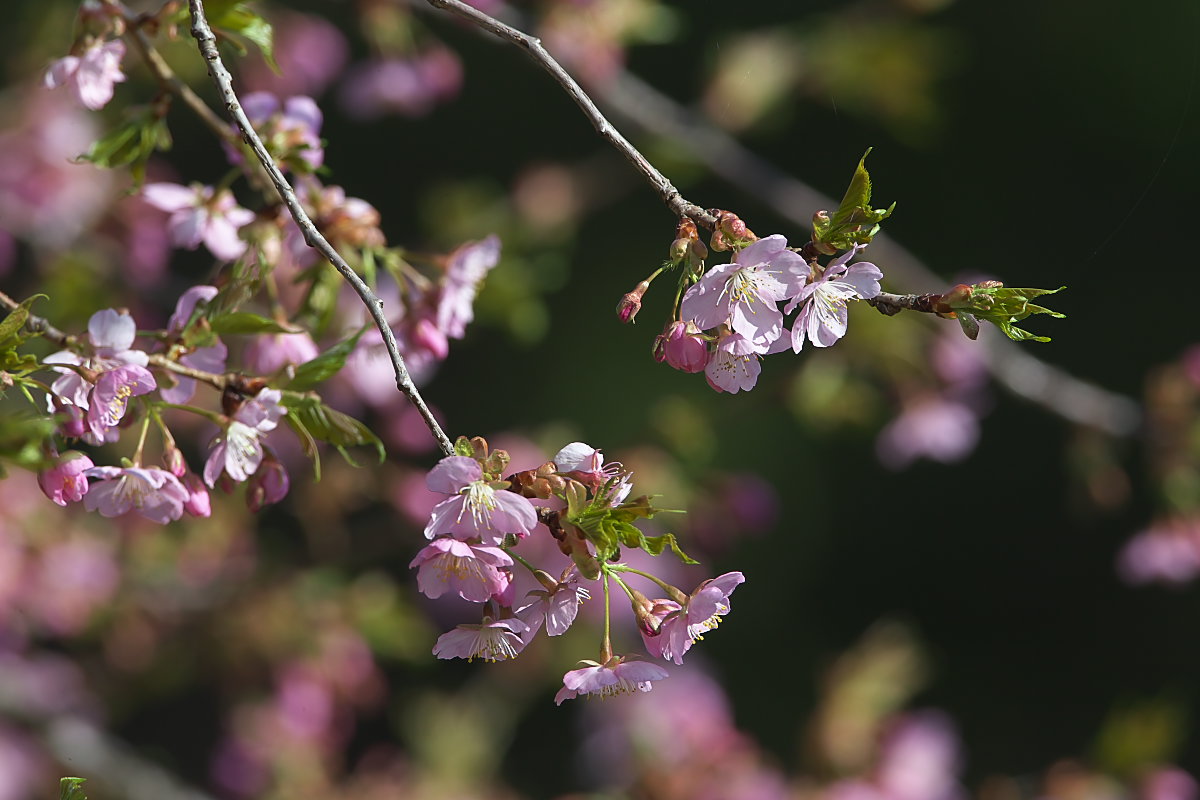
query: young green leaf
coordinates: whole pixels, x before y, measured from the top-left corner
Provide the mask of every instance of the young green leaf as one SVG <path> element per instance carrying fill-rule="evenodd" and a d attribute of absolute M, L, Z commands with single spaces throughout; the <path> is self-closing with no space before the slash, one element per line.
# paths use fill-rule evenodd
<path fill-rule="evenodd" d="M 82 788 L 82 784 L 86 782 L 86 779 L 77 777 L 64 777 L 60 779 L 60 800 L 87 800 L 87 797 Z"/>
<path fill-rule="evenodd" d="M 312 360 L 296 367 L 295 375 L 286 388 L 293 391 L 307 391 L 334 376 L 345 364 L 346 360 L 367 328 L 364 327 L 348 339 L 328 349 Z"/>
<path fill-rule="evenodd" d="M 251 334 L 274 333 L 293 333 L 302 332 L 302 329 L 295 328 L 280 323 L 276 321 L 251 312 L 230 312 L 214 316 L 208 321 L 213 332 L 220 334 Z"/>

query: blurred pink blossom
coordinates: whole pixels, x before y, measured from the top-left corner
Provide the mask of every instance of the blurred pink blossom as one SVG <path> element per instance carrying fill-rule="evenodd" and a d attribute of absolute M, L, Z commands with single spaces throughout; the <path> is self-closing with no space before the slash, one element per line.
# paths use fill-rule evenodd
<path fill-rule="evenodd" d="M 274 32 L 274 57 L 280 69 L 276 73 L 260 58 L 243 59 L 239 76 L 242 84 L 247 91 L 270 91 L 282 96 L 301 94 L 315 97 L 321 94 L 343 69 L 347 60 L 348 46 L 344 37 L 337 27 L 319 16 L 274 9 L 271 16 Z"/>
<path fill-rule="evenodd" d="M 216 190 L 212 187 L 193 183 L 190 187 L 169 183 L 152 183 L 143 186 L 143 196 L 147 203 L 169 214 L 168 227 L 174 244 L 185 249 L 194 249 L 203 243 L 216 258 L 223 260 L 234 260 L 245 252 L 247 245 L 238 235 L 238 229 L 255 220 L 255 213 L 240 207 L 228 189 Z"/>
<path fill-rule="evenodd" d="M 885 427 L 877 440 L 876 451 L 881 463 L 892 469 L 903 469 L 917 459 L 923 457 L 946 463 L 957 462 L 967 457 L 977 444 L 980 434 L 978 417 L 975 411 L 959 402 L 934 396 L 920 400 L 905 408 L 900 415 Z"/>
<path fill-rule="evenodd" d="M 95 42 L 78 56 L 72 55 L 57 60 L 46 70 L 44 82 L 47 88 L 69 87 L 81 104 L 94 111 L 103 108 L 113 97 L 115 83 L 126 81 L 126 77 L 121 70 L 121 61 L 126 53 L 123 40 L 117 39 L 106 42 Z"/>
<path fill-rule="evenodd" d="M 343 78 L 340 89 L 341 103 L 346 112 L 359 119 L 371 119 L 390 114 L 418 117 L 428 114 L 437 103 L 446 101 L 457 95 L 462 81 L 462 68 L 457 56 L 445 48 L 436 47 L 407 59 L 393 57 L 364 62 L 351 67 Z"/>

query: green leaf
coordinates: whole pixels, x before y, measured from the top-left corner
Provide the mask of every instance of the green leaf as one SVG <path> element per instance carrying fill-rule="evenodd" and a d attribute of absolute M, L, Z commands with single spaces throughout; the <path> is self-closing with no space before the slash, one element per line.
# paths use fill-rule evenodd
<path fill-rule="evenodd" d="M 289 413 L 283 417 L 296 434 L 301 443 L 305 455 L 313 462 L 314 480 L 319 483 L 321 476 L 321 467 L 320 454 L 314 438 L 297 414 Z"/>
<path fill-rule="evenodd" d="M 455 455 L 472 458 L 475 458 L 475 449 L 470 439 L 465 436 L 459 436 L 454 443 L 454 449 Z"/>
<path fill-rule="evenodd" d="M 1023 288 L 998 286 L 990 283 L 972 285 L 970 293 L 950 304 L 952 308 L 961 319 L 964 315 L 990 322 L 1000 328 L 1007 337 L 1015 341 L 1027 341 L 1050 342 L 1051 338 L 1035 335 L 1012 324 L 1034 315 L 1044 314 L 1057 318 L 1065 318 L 1064 314 L 1030 302 L 1031 298 L 1054 294 L 1067 288 L 1063 286 L 1056 289 Z M 970 335 L 966 323 L 963 328 Z"/>
<path fill-rule="evenodd" d="M 376 450 L 381 464 L 386 457 L 386 451 L 382 442 L 366 425 L 350 416 L 327 406 L 317 399 L 311 397 L 290 395 L 284 397 L 284 403 L 288 408 L 287 418 L 296 415 L 294 422 L 301 427 L 313 438 L 334 445 L 348 462 L 357 466 L 344 448 L 358 446 L 373 446 Z"/>
<path fill-rule="evenodd" d="M 60 800 L 87 800 L 87 797 L 82 788 L 82 784 L 86 782 L 86 779 L 77 777 L 64 777 L 60 779 Z"/>
<path fill-rule="evenodd" d="M 813 240 L 823 252 L 830 254 L 849 249 L 856 244 L 868 244 L 879 230 L 879 223 L 890 215 L 895 207 L 894 203 L 886 209 L 880 210 L 873 209 L 870 205 L 872 186 L 869 174 L 865 167 L 865 160 L 872 150 L 868 149 L 858 163 L 849 185 L 838 208 L 832 215 L 822 212 L 814 216 Z"/>
<path fill-rule="evenodd" d="M 89 162 L 103 168 L 115 168 L 129 166 L 133 177 L 135 190 L 141 187 L 144 180 L 145 166 L 151 155 L 157 150 L 168 151 L 173 143 L 165 117 L 155 108 L 146 108 L 135 112 L 122 124 L 92 144 L 88 152 L 78 157 L 76 161 Z"/>
<path fill-rule="evenodd" d="M 300 329 L 284 325 L 272 319 L 250 312 L 229 312 L 212 317 L 209 321 L 212 331 L 218 334 L 251 334 L 274 333 L 298 333 Z"/>
<path fill-rule="evenodd" d="M 268 65 L 278 74 L 279 68 L 273 57 L 273 28 L 265 18 L 249 7 L 241 3 L 237 3 L 221 13 L 210 15 L 213 28 L 241 36 L 258 47 Z"/>
<path fill-rule="evenodd" d="M 677 541 L 673 534 L 667 533 L 660 536 L 652 537 L 641 536 L 638 546 L 646 552 L 653 556 L 657 556 L 661 554 L 665 546 L 669 546 L 670 550 L 677 556 L 682 563 L 689 565 L 695 565 L 699 563 L 686 554 L 678 545 Z"/>
<path fill-rule="evenodd" d="M 678 545 L 673 535 L 668 533 L 658 537 L 648 537 L 632 523 L 634 519 L 649 518 L 664 510 L 652 508 L 645 496 L 616 508 L 594 503 L 582 508 L 578 497 L 572 505 L 572 497 L 568 493 L 568 521 L 583 531 L 587 539 L 595 545 L 597 558 L 604 562 L 619 556 L 619 546 L 639 548 L 654 556 L 660 555 L 667 546 L 684 564 L 697 564 Z M 583 486 L 574 483 L 583 491 Z"/>
<path fill-rule="evenodd" d="M 350 338 L 326 350 L 314 359 L 297 367 L 294 377 L 286 388 L 295 391 L 307 391 L 334 376 L 344 365 L 347 358 L 369 326 L 365 326 Z"/>

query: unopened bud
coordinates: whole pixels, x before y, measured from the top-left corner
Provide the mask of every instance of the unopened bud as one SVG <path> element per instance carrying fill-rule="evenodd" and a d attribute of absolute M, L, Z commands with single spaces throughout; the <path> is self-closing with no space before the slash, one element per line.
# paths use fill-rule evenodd
<path fill-rule="evenodd" d="M 723 234 L 720 230 L 715 230 L 710 238 L 709 246 L 712 251 L 721 252 L 731 249 Z"/>
<path fill-rule="evenodd" d="M 691 247 L 692 241 L 686 238 L 681 237 L 674 240 L 671 245 L 669 253 L 669 259 L 674 264 L 681 263 L 684 259 L 688 257 Z"/>
<path fill-rule="evenodd" d="M 178 448 L 171 444 L 165 450 L 163 454 L 164 464 L 169 472 L 177 477 L 182 478 L 188 471 L 186 462 L 182 453 Z"/>
<path fill-rule="evenodd" d="M 642 297 L 650 285 L 648 281 L 642 280 L 634 290 L 624 295 L 617 305 L 616 310 L 619 320 L 623 323 L 634 322 L 637 314 L 641 308 Z"/>

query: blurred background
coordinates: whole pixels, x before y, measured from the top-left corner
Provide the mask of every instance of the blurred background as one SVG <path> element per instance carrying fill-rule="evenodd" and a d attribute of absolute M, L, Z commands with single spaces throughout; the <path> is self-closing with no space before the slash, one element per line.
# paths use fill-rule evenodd
<path fill-rule="evenodd" d="M 0 488 L 0 800 L 49 795 L 59 774 L 82 774 L 93 797 L 403 797 L 890 798 L 1195 798 L 1200 602 L 1200 480 L 1195 458 L 1200 362 L 1188 276 L 1197 264 L 1190 229 L 1197 161 L 1200 6 L 1169 0 L 1136 8 L 1117 0 L 770 2 L 611 0 L 476 5 L 534 30 L 691 202 L 734 211 L 757 233 L 804 243 L 814 205 L 798 207 L 789 179 L 838 198 L 867 147 L 877 206 L 898 205 L 871 257 L 890 291 L 940 291 L 964 279 L 1066 289 L 1047 303 L 1068 319 L 1032 318 L 1025 327 L 1054 341 L 1019 346 L 1051 371 L 1023 360 L 988 330 L 973 344 L 952 321 L 852 307 L 849 335 L 833 349 L 767 358 L 756 390 L 729 396 L 651 359 L 650 348 L 671 307 L 671 287 L 652 286 L 635 325 L 619 325 L 613 305 L 666 257 L 677 220 L 550 79 L 522 54 L 418 3 L 316 1 L 253 5 L 275 24 L 278 76 L 252 50 L 236 67 L 239 88 L 314 96 L 324 112 L 326 181 L 376 206 L 388 245 L 439 253 L 496 232 L 504 248 L 478 299 L 475 324 L 422 385 L 452 435 L 483 435 L 529 469 L 577 439 L 634 469 L 637 489 L 690 514 L 665 522 L 704 566 L 668 569 L 682 589 L 732 569 L 746 573 L 729 617 L 647 696 L 553 705 L 563 671 L 595 653 L 597 618 L 504 664 L 439 662 L 429 653 L 438 634 L 476 613 L 462 604 L 426 601 L 408 570 L 430 502 L 422 481 L 436 453 L 399 399 L 371 403 L 345 381 L 337 406 L 370 424 L 390 447 L 387 464 L 356 469 L 329 455 L 319 484 L 294 460 L 291 497 L 257 516 L 238 497 L 214 498 L 213 517 L 160 526 L 124 518 L 115 522 L 49 504 L 16 469 Z M 113 104 L 95 114 L 40 86 L 43 69 L 70 49 L 76 2 L 9 0 L 0 37 L 5 86 L 0 122 L 0 288 L 17 298 L 44 291 L 38 310 L 65 330 L 80 331 L 96 308 L 128 306 L 145 328 L 163 324 L 181 291 L 215 274 L 206 252 L 171 251 L 157 214 L 126 193 L 128 174 L 67 162 L 120 119 L 121 107 L 153 98 L 155 83 L 131 51 Z M 180 105 L 168 116 L 175 146 L 149 163 L 151 179 L 216 183 L 229 167 L 213 136 Z M 161 49 L 181 77 L 218 108 L 186 29 Z M 188 455 L 201 454 L 209 432 L 195 427 Z M 746 151 L 715 147 L 727 133 Z"/>

